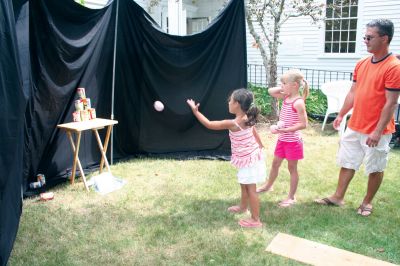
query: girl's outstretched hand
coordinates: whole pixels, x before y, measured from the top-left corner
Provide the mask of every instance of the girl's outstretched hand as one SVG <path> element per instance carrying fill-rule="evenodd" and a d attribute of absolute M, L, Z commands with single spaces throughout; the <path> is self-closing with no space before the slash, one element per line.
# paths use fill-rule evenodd
<path fill-rule="evenodd" d="M 192 110 L 193 112 L 197 112 L 200 104 L 198 102 L 197 105 L 193 99 L 189 99 L 188 98 L 187 103 Z"/>

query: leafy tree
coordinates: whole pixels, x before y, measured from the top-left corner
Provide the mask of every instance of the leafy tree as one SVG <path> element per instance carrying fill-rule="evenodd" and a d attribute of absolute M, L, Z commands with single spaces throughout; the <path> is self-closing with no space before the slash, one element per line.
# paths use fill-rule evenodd
<path fill-rule="evenodd" d="M 147 8 L 148 12 L 151 12 L 152 8 L 159 5 L 161 1 L 162 0 L 148 0 L 147 3 Z"/>
<path fill-rule="evenodd" d="M 278 49 L 280 42 L 280 34 L 283 24 L 291 18 L 305 16 L 310 17 L 314 23 L 323 20 L 323 16 L 322 16 L 325 5 L 319 0 L 247 0 L 246 5 L 246 18 L 250 34 L 252 35 L 255 41 L 255 46 L 259 49 L 263 62 L 266 71 L 268 87 L 273 87 L 277 85 L 277 61 Z M 278 116 L 278 106 L 276 100 L 272 102 L 272 115 L 276 117 Z M 256 25 L 258 30 L 254 29 Z"/>

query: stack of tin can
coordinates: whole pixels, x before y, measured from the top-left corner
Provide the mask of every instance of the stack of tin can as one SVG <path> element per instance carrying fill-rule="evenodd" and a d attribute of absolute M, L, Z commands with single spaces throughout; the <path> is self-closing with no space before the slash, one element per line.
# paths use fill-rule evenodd
<path fill-rule="evenodd" d="M 91 103 L 90 98 L 86 98 L 85 89 L 86 88 L 79 88 L 78 87 L 77 92 L 79 99 L 75 101 L 75 112 L 73 112 L 73 121 L 76 122 L 85 121 L 90 120 L 96 118 L 96 114 L 95 109 L 91 107 Z"/>

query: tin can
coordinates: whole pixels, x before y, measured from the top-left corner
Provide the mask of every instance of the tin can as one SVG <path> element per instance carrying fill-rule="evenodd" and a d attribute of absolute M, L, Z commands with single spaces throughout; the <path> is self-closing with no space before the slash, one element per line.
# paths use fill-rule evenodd
<path fill-rule="evenodd" d="M 86 98 L 85 101 L 86 99 L 86 109 L 90 109 L 91 107 L 91 102 L 90 98 Z"/>
<path fill-rule="evenodd" d="M 95 108 L 91 108 L 88 110 L 89 112 L 90 119 L 95 119 L 96 117 L 96 113 Z"/>
<path fill-rule="evenodd" d="M 91 108 L 91 103 L 90 98 L 84 98 L 86 99 L 81 99 L 81 101 L 83 106 L 82 110 L 87 110 Z"/>
<path fill-rule="evenodd" d="M 84 110 L 84 105 L 81 99 L 77 99 L 79 100 L 75 100 L 75 110 L 78 111 Z"/>
<path fill-rule="evenodd" d="M 37 179 L 41 184 L 41 186 L 44 186 L 46 183 L 45 176 L 43 174 L 39 174 L 37 175 Z"/>
<path fill-rule="evenodd" d="M 90 119 L 89 114 L 90 113 L 86 110 L 82 110 L 81 112 L 80 110 L 81 121 L 88 121 Z"/>
<path fill-rule="evenodd" d="M 80 87 L 82 88 L 77 88 L 77 92 L 79 97 L 83 99 L 86 98 L 85 92 L 85 88 Z"/>
<path fill-rule="evenodd" d="M 34 189 L 42 187 L 42 186 L 41 182 L 37 181 L 38 182 L 33 182 L 29 184 L 29 187 L 32 189 Z"/>
<path fill-rule="evenodd" d="M 73 121 L 76 122 L 80 122 L 81 120 L 80 111 L 75 111 L 77 112 L 73 112 Z"/>

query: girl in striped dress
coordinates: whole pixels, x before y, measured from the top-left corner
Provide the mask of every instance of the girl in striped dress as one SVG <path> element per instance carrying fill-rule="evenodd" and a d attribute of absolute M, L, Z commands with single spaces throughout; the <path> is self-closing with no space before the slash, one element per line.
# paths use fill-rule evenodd
<path fill-rule="evenodd" d="M 209 121 L 199 110 L 199 103 L 196 104 L 194 100 L 190 99 L 187 102 L 196 117 L 206 128 L 214 130 L 229 130 L 229 134 L 231 142 L 231 162 L 238 170 L 238 181 L 241 187 L 241 200 L 239 205 L 231 206 L 227 210 L 232 213 L 239 213 L 246 212 L 250 207 L 251 217 L 247 219 L 242 219 L 238 222 L 240 226 L 248 228 L 262 227 L 259 212 L 259 200 L 256 191 L 256 183 L 264 181 L 266 177 L 266 169 L 262 142 L 254 126 L 260 111 L 254 104 L 254 98 L 252 92 L 246 89 L 239 89 L 234 91 L 229 98 L 229 112 L 235 115 L 234 119 L 223 120 L 219 121 Z"/>
<path fill-rule="evenodd" d="M 271 96 L 283 100 L 279 118 L 279 122 L 282 126 L 272 133 L 278 133 L 278 138 L 274 154 L 274 158 L 271 167 L 268 181 L 256 190 L 259 193 L 272 191 L 274 182 L 277 178 L 282 161 L 286 159 L 288 163 L 288 168 L 290 175 L 290 190 L 287 198 L 279 202 L 279 207 L 289 207 L 296 203 L 295 193 L 297 189 L 299 177 L 297 168 L 298 160 L 303 159 L 303 142 L 301 137 L 300 130 L 306 128 L 308 121 L 306 112 L 305 101 L 309 93 L 309 88 L 307 83 L 302 74 L 299 70 L 290 70 L 281 77 L 281 87 L 270 88 L 268 91 Z"/>

